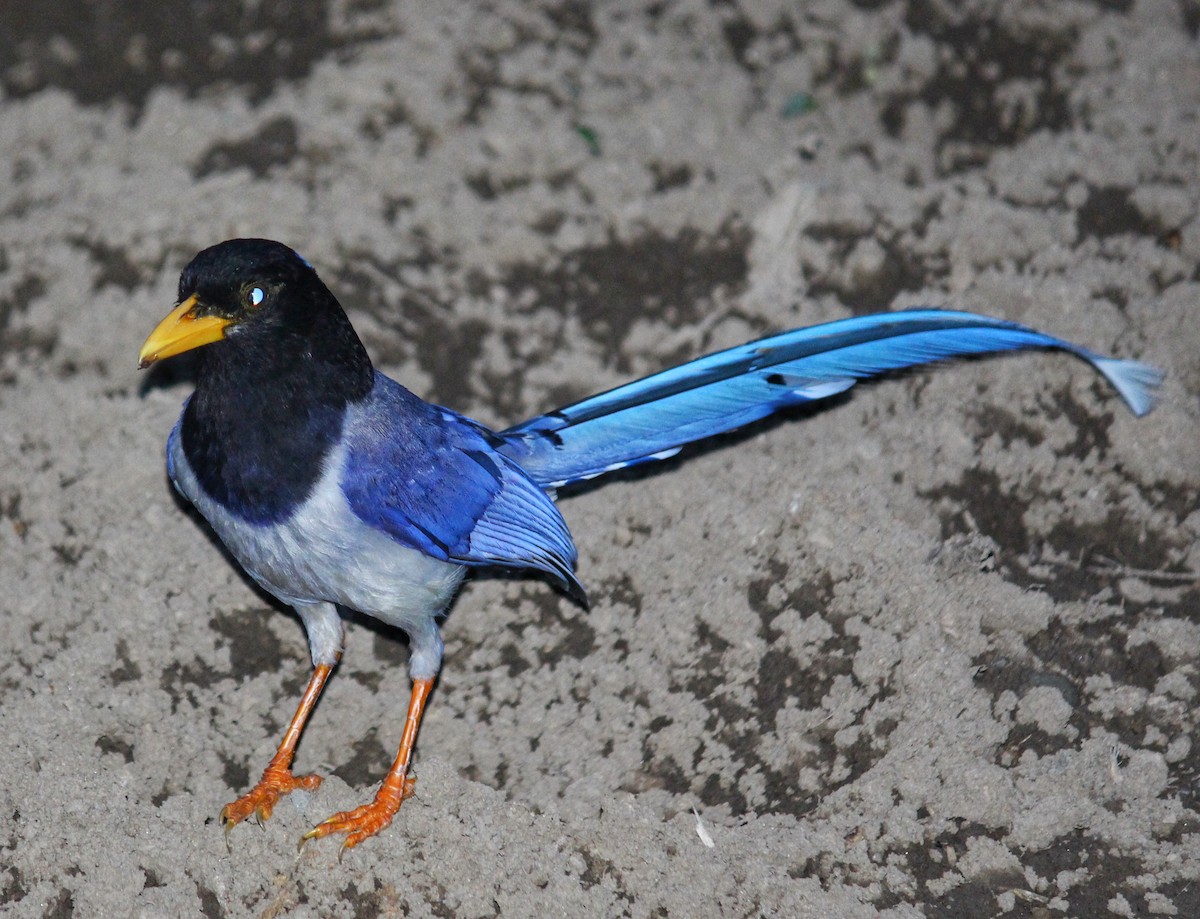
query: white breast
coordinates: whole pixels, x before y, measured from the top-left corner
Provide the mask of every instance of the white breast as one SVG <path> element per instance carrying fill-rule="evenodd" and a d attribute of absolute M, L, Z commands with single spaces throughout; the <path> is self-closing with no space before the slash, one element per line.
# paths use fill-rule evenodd
<path fill-rule="evenodd" d="M 464 576 L 465 567 L 435 559 L 402 545 L 359 519 L 352 511 L 339 485 L 347 453 L 341 445 L 328 456 L 323 474 L 309 499 L 285 522 L 263 526 L 251 524 L 234 515 L 204 493 L 184 453 L 177 427 L 167 444 L 174 482 L 179 491 L 197 508 L 239 563 L 264 589 L 290 605 L 324 601 L 347 606 L 405 630 L 416 639 L 434 628 L 434 618 L 443 612 Z"/>

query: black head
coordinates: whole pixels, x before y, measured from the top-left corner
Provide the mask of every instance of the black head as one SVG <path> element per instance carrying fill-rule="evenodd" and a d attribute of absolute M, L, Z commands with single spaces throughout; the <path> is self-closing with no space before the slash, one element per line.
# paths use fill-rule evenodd
<path fill-rule="evenodd" d="M 233 364 L 268 372 L 286 366 L 291 372 L 304 368 L 352 397 L 369 389 L 374 377 L 369 358 L 335 297 L 320 279 L 311 265 L 287 245 L 264 239 L 232 239 L 202 250 L 182 272 L 179 285 L 179 302 L 175 310 L 156 328 L 142 348 L 141 366 L 203 346 L 201 369 L 227 373 Z"/>

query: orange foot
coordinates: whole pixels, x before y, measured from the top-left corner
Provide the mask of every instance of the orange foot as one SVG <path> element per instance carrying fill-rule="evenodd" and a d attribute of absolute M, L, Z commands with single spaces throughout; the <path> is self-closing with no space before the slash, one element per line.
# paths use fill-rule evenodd
<path fill-rule="evenodd" d="M 321 777 L 313 774 L 295 777 L 289 769 L 269 766 L 258 783 L 246 794 L 225 806 L 220 813 L 220 819 L 227 835 L 233 827 L 253 814 L 260 823 L 268 820 L 279 798 L 299 788 L 309 791 L 315 791 L 322 781 Z"/>
<path fill-rule="evenodd" d="M 371 803 L 346 811 L 335 814 L 316 826 L 301 838 L 301 847 L 309 840 L 322 838 L 337 833 L 345 835 L 341 852 L 354 847 L 366 839 L 376 834 L 388 826 L 399 809 L 402 802 L 414 794 L 416 777 L 405 777 L 403 781 L 402 791 L 398 794 L 391 788 L 385 785 Z"/>

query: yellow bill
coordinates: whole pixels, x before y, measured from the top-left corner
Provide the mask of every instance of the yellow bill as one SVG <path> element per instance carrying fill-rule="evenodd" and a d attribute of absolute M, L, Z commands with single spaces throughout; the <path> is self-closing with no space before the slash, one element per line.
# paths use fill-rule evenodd
<path fill-rule="evenodd" d="M 211 315 L 197 316 L 194 311 L 199 302 L 194 294 L 182 302 L 163 319 L 153 331 L 142 346 L 139 357 L 139 370 L 161 359 L 177 355 L 220 340 L 224 338 L 224 330 L 232 321 L 223 317 Z"/>

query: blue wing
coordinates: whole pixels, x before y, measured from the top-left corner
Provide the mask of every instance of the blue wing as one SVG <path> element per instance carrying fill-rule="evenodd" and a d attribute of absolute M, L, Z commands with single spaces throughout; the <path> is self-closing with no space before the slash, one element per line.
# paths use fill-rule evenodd
<path fill-rule="evenodd" d="M 1088 362 L 1109 380 L 1137 416 L 1149 411 L 1163 374 L 1147 365 L 1107 357 L 1017 324 L 963 312 L 915 310 L 848 319 L 787 332 L 716 353 L 545 414 L 502 432 L 503 452 L 518 461 L 536 483 L 550 489 L 638 463 L 674 455 L 682 445 L 740 427 L 788 406 L 823 399 L 849 389 L 857 380 L 898 369 L 957 356 L 1033 348 L 1063 349 Z"/>
<path fill-rule="evenodd" d="M 464 564 L 540 569 L 559 581 L 568 592 L 583 598 L 583 589 L 573 572 L 577 554 L 566 524 L 550 498 L 513 460 L 497 452 L 498 437 L 479 424 L 446 409 L 426 403 L 378 372 L 375 385 L 365 402 L 350 408 L 344 434 L 348 452 L 341 486 L 355 515 L 403 544 L 443 560 Z"/>

